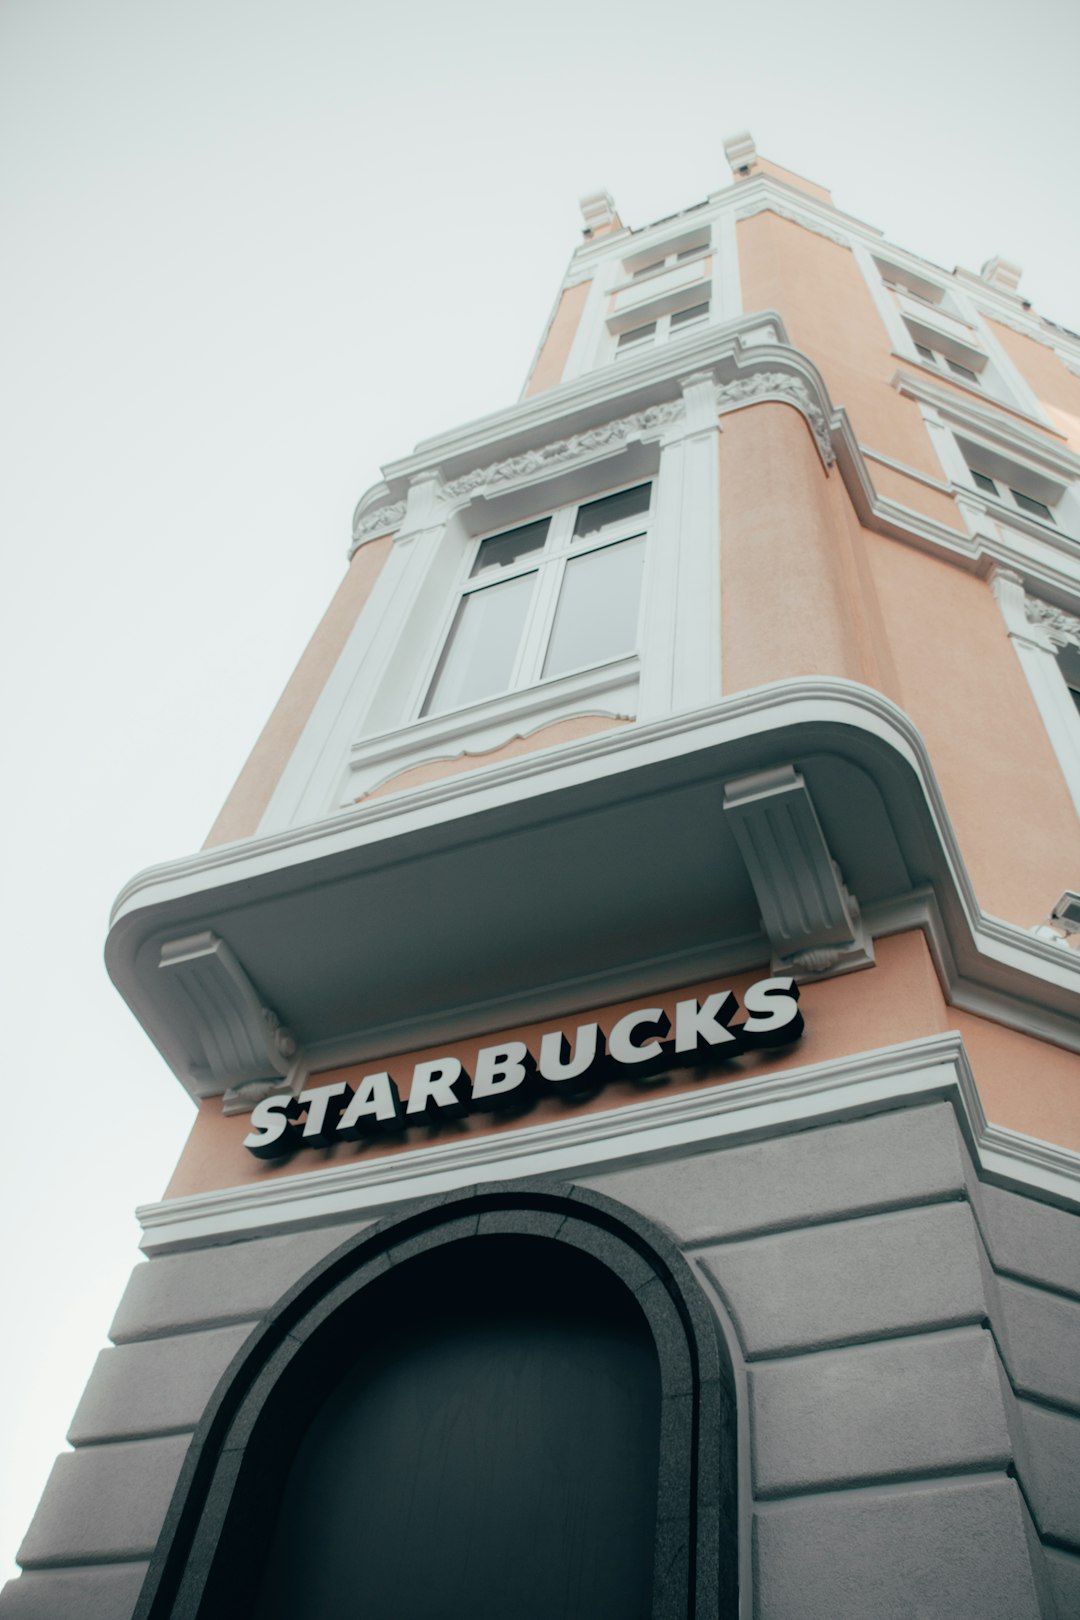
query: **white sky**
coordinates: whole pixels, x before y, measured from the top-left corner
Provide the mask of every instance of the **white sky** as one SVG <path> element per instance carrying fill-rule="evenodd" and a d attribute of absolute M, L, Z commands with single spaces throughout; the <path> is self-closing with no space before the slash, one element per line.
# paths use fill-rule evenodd
<path fill-rule="evenodd" d="M 579 228 L 578 195 L 607 185 L 628 224 L 643 225 L 729 183 L 721 138 L 750 127 L 762 153 L 832 187 L 837 204 L 942 265 L 975 268 L 995 253 L 1020 259 L 1025 293 L 1049 317 L 1080 329 L 1075 161 L 1080 133 L 1075 81 L 1080 9 L 1070 0 L 872 7 L 863 0 L 666 0 L 558 0 L 523 9 L 484 0 L 376 6 L 342 0 L 7 0 L 0 8 L 0 495 L 6 782 L 3 799 L 6 1122 L 2 1171 L 4 1476 L 0 1505 L 0 1579 L 26 1527 L 137 1252 L 133 1206 L 160 1196 L 191 1116 L 186 1098 L 109 984 L 100 961 L 110 901 L 134 870 L 197 848 L 341 573 L 352 507 L 385 462 L 430 434 L 515 400 Z"/>

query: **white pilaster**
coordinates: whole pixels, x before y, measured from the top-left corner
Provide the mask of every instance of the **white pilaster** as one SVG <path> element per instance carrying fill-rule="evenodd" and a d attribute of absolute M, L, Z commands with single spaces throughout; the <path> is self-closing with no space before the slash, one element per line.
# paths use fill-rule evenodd
<path fill-rule="evenodd" d="M 643 653 L 640 718 L 646 720 L 703 707 L 718 700 L 721 694 L 719 445 L 715 382 L 711 373 L 699 373 L 681 380 L 686 412 L 666 429 L 661 442 L 657 516 L 651 540 L 646 580 L 648 607 Z"/>

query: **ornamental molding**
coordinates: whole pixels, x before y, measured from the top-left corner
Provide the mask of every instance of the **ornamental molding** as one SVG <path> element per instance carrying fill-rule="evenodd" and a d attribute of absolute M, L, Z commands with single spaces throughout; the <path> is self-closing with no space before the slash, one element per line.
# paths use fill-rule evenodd
<path fill-rule="evenodd" d="M 804 778 L 791 764 L 726 783 L 724 790 L 724 813 L 731 827 L 761 910 L 762 926 L 772 948 L 772 972 L 793 974 L 801 982 L 874 965 L 873 945 L 864 928 L 858 903 L 845 885 L 839 866 L 832 856 Z"/>
<path fill-rule="evenodd" d="M 785 206 L 772 198 L 766 197 L 737 210 L 735 216 L 737 221 L 753 217 L 764 212 L 769 212 L 812 232 L 842 247 L 849 249 L 853 246 L 850 237 L 830 228 L 808 212 Z"/>
<path fill-rule="evenodd" d="M 165 941 L 159 948 L 159 970 L 167 980 L 176 1016 L 176 1031 L 183 1050 L 185 1069 L 197 1096 L 242 1092 L 248 1096 L 248 1107 L 263 1091 L 251 1092 L 252 1083 L 276 1089 L 298 1054 L 298 1042 L 274 1010 L 268 1007 L 229 945 L 212 930 Z"/>
<path fill-rule="evenodd" d="M 686 408 L 682 399 L 663 403 L 553 442 L 542 447 L 473 470 L 444 484 L 442 493 L 452 499 L 473 494 L 480 489 L 543 473 L 589 454 L 623 444 L 632 438 L 655 431 L 682 417 Z"/>
<path fill-rule="evenodd" d="M 405 516 L 406 501 L 399 501 L 378 508 L 357 518 L 353 531 L 354 544 L 359 544 L 376 536 L 392 532 L 399 528 Z"/>
<path fill-rule="evenodd" d="M 1025 616 L 1028 622 L 1042 628 L 1053 642 L 1059 646 L 1070 645 L 1080 649 L 1080 617 L 1074 616 L 1038 599 L 1025 594 L 1024 607 Z"/>
<path fill-rule="evenodd" d="M 802 413 L 810 427 L 825 465 L 830 467 L 836 459 L 825 414 L 813 398 L 805 383 L 797 376 L 784 372 L 758 372 L 718 386 L 716 392 L 718 407 L 722 410 L 758 402 L 764 398 L 778 398 L 793 405 Z"/>

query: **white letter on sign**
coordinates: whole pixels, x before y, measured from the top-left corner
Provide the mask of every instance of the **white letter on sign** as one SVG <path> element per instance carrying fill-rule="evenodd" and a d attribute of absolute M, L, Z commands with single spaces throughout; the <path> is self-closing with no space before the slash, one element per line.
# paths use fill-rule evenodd
<path fill-rule="evenodd" d="M 700 1007 L 695 998 L 677 1002 L 675 1013 L 675 1050 L 679 1053 L 695 1053 L 704 1047 L 713 1047 L 737 1041 L 737 1037 L 726 1025 L 734 1015 L 738 1005 L 733 994 L 727 989 L 709 995 Z"/>

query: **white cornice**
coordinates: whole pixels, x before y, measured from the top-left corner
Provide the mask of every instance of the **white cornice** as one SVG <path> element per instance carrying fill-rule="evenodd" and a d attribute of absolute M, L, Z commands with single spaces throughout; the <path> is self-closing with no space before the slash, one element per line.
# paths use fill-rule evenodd
<path fill-rule="evenodd" d="M 510 1026 L 561 1006 L 604 1005 L 648 986 L 674 985 L 707 975 L 716 964 L 755 966 L 770 954 L 764 935 L 754 934 L 756 908 L 733 886 L 740 858 L 717 806 L 708 832 L 718 907 L 713 933 L 688 937 L 677 958 L 647 890 L 634 890 L 633 959 L 586 945 L 571 970 L 557 941 L 584 882 L 617 887 L 626 906 L 625 871 L 642 860 L 663 796 L 671 853 L 665 891 L 693 910 L 702 880 L 699 782 L 719 794 L 725 781 L 800 761 L 823 819 L 842 829 L 846 819 L 825 778 L 813 778 L 813 759 L 836 757 L 873 782 L 890 813 L 878 831 L 893 846 L 892 863 L 932 891 L 939 964 L 949 999 L 1030 1034 L 1080 1051 L 1080 957 L 980 910 L 922 740 L 908 718 L 878 692 L 842 680 L 810 679 L 761 687 L 692 713 L 614 730 L 366 803 L 319 822 L 212 849 L 138 875 L 117 901 L 106 957 L 114 981 L 184 1083 L 203 1095 L 178 1032 L 156 968 L 161 941 L 209 928 L 230 942 L 252 981 L 298 1032 L 303 1047 L 337 1039 L 358 1054 L 402 1050 L 458 1031 Z M 490 961 L 484 931 L 460 931 L 453 961 L 433 943 L 427 959 L 416 945 L 454 932 L 460 886 L 475 883 L 479 850 L 493 895 L 514 884 L 531 944 Z M 382 874 L 401 865 L 425 873 L 423 906 L 397 916 Z M 401 1010 L 394 1014 L 365 993 L 365 982 L 406 943 L 412 940 L 395 979 Z M 927 926 L 928 906 L 908 884 L 895 890 L 892 916 L 877 926 Z M 831 852 L 857 895 L 859 855 L 840 830 Z M 488 1001 L 462 1007 L 461 974 L 484 987 Z M 355 1019 L 348 1030 L 326 1027 L 325 999 Z M 306 930 L 300 960 L 296 926 Z"/>
<path fill-rule="evenodd" d="M 397 530 L 405 519 L 407 489 L 420 478 L 435 478 L 440 501 L 454 502 L 525 480 L 534 482 L 567 466 L 576 458 L 609 452 L 630 439 L 652 435 L 682 413 L 681 386 L 690 375 L 710 374 L 716 382 L 718 411 L 777 399 L 798 409 L 807 421 L 826 467 L 834 460 L 830 439 L 833 412 L 824 383 L 812 360 L 789 344 L 782 320 L 775 312 L 768 311 L 685 335 L 636 360 L 624 359 L 618 367 L 591 373 L 421 447 L 412 458 L 385 467 L 386 478 L 356 508 L 353 549 L 377 535 Z"/>
<path fill-rule="evenodd" d="M 377 1218 L 404 1200 L 454 1191 L 478 1182 L 541 1175 L 580 1178 L 603 1170 L 717 1148 L 942 1099 L 950 1102 L 982 1178 L 1066 1208 L 1080 1207 L 1080 1155 L 988 1122 L 960 1034 L 951 1032 L 817 1064 L 531 1126 L 274 1179 L 146 1205 L 138 1210 L 145 1252 L 157 1253 L 361 1216 Z"/>

